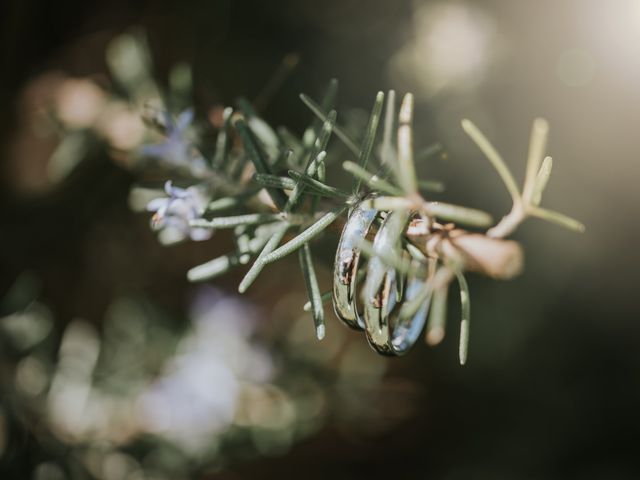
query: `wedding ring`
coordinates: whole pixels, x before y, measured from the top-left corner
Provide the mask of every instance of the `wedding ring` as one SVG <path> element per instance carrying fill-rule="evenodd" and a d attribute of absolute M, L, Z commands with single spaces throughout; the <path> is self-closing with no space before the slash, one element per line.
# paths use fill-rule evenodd
<path fill-rule="evenodd" d="M 393 313 L 394 317 L 391 322 L 393 329 L 391 336 L 391 347 L 394 355 L 401 355 L 407 352 L 416 342 L 420 336 L 425 325 L 430 302 L 430 296 L 428 296 L 417 311 L 412 317 L 403 319 L 397 316 L 399 308 Z M 425 279 L 413 275 L 408 279 L 405 291 L 404 302 L 412 301 L 422 290 L 425 283 Z"/>
<path fill-rule="evenodd" d="M 334 265 L 333 292 L 333 304 L 336 315 L 349 327 L 358 330 L 364 329 L 364 321 L 358 308 L 357 289 L 357 279 L 361 256 L 360 243 L 367 235 L 378 213 L 375 208 L 363 208 L 360 202 L 352 211 L 342 232 L 336 254 Z"/>
<path fill-rule="evenodd" d="M 429 305 L 428 300 L 424 302 L 412 317 L 404 319 L 399 317 L 400 301 L 409 301 L 417 296 L 424 284 L 424 279 L 417 275 L 420 264 L 416 259 L 412 262 L 403 297 L 402 287 L 404 280 L 393 267 L 389 267 L 378 256 L 370 259 L 367 271 L 367 278 L 363 291 L 365 330 L 370 345 L 379 353 L 391 356 L 403 355 L 415 344 L 424 326 Z M 383 252 L 391 252 L 402 259 L 403 251 L 401 242 L 393 231 L 399 227 L 398 222 L 405 226 L 405 218 L 395 216 L 399 213 L 389 213 L 383 223 L 374 240 L 374 251 Z"/>

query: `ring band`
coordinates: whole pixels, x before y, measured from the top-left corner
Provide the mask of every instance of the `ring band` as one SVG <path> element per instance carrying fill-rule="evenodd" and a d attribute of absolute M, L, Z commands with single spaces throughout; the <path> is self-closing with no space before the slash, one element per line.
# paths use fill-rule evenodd
<path fill-rule="evenodd" d="M 399 278 L 395 268 L 386 266 L 379 257 L 375 257 L 370 260 L 367 272 L 367 284 L 370 280 L 375 283 L 380 281 L 379 285 L 365 284 L 363 291 L 364 314 L 367 338 L 371 346 L 378 352 L 385 355 L 394 356 L 403 355 L 415 344 L 424 326 L 429 305 L 428 299 L 424 302 L 412 317 L 405 319 L 399 317 L 399 303 L 403 295 L 400 289 L 403 285 L 403 278 Z M 404 253 L 401 243 L 392 237 L 389 226 L 390 221 L 396 214 L 392 212 L 388 214 L 375 238 L 373 247 L 375 251 L 394 251 L 399 257 Z M 403 300 L 408 301 L 414 298 L 421 290 L 425 281 L 414 274 L 410 274 L 407 280 Z M 412 272 L 418 271 L 415 260 L 411 267 Z"/>
<path fill-rule="evenodd" d="M 376 208 L 362 208 L 362 201 L 352 211 L 342 232 L 338 246 L 334 263 L 333 302 L 335 313 L 346 325 L 355 330 L 363 330 L 365 325 L 362 315 L 358 310 L 357 301 L 357 278 L 360 265 L 361 252 L 359 244 L 367 235 L 378 213 Z"/>
<path fill-rule="evenodd" d="M 416 342 L 420 336 L 425 325 L 431 297 L 427 297 L 415 314 L 410 318 L 398 318 L 391 322 L 395 325 L 391 338 L 391 347 L 395 355 L 401 355 L 407 352 Z M 405 293 L 404 301 L 410 301 L 416 297 L 421 291 L 424 286 L 425 279 L 415 276 L 411 276 L 407 282 Z M 400 312 L 395 312 L 396 315 Z"/>

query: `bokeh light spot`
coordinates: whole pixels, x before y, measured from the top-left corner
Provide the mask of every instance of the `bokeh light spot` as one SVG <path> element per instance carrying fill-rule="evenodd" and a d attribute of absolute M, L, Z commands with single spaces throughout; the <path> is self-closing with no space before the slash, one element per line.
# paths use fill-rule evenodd
<path fill-rule="evenodd" d="M 592 56 L 586 51 L 579 49 L 572 49 L 563 52 L 559 57 L 557 61 L 556 70 L 558 77 L 563 84 L 570 87 L 582 87 L 588 85 L 591 81 L 595 72 L 595 63 Z"/>

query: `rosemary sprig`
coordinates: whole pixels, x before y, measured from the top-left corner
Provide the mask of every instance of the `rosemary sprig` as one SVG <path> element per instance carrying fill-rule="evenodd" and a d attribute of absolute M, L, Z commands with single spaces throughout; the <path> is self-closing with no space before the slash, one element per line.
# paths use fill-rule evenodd
<path fill-rule="evenodd" d="M 221 197 L 203 201 L 195 186 L 184 189 L 169 186 L 164 188 L 171 197 L 153 204 L 157 216 L 167 215 L 175 202 L 183 202 L 181 211 L 190 212 L 187 224 L 199 234 L 208 229 L 233 229 L 236 250 L 188 270 L 189 281 L 213 279 L 237 266 L 247 264 L 257 255 L 237 288 L 242 294 L 253 284 L 265 266 L 296 251 L 309 298 L 303 309 L 312 313 L 317 338 L 322 340 L 326 331 L 323 303 L 331 297 L 331 292 L 322 293 L 313 262 L 311 242 L 342 217 L 343 212 L 359 203 L 380 213 L 371 230 L 377 229 L 375 244 L 364 238 L 356 242 L 358 250 L 367 258 L 368 269 L 354 272 L 361 280 L 363 300 L 374 300 L 390 268 L 398 275 L 420 279 L 419 289 L 413 288 L 409 298 L 402 298 L 402 288 L 398 289 L 397 315 L 403 320 L 413 319 L 417 315 L 428 315 L 426 339 L 431 346 L 440 343 L 445 335 L 448 289 L 455 276 L 459 287 L 461 307 L 459 359 L 464 366 L 468 357 L 470 310 L 469 286 L 464 276 L 466 270 L 479 271 L 496 278 L 510 278 L 522 268 L 522 252 L 517 242 L 504 240 L 526 217 L 537 217 L 580 232 L 585 228 L 580 222 L 540 205 L 553 165 L 553 160 L 545 154 L 548 132 L 546 120 L 534 120 L 528 154 L 525 178 L 521 190 L 503 158 L 479 129 L 469 120 L 463 120 L 462 127 L 485 155 L 504 183 L 513 203 L 511 212 L 495 225 L 491 215 L 481 210 L 434 200 L 428 194 L 443 191 L 442 182 L 417 178 L 415 163 L 443 152 L 442 145 L 434 144 L 415 153 L 413 125 L 414 97 L 406 93 L 396 116 L 396 95 L 394 91 L 377 93 L 365 128 L 358 142 L 338 124 L 335 105 L 338 83 L 332 79 L 320 105 L 304 94 L 299 96 L 315 116 L 300 139 L 284 127 L 275 129 L 259 116 L 253 106 L 242 98 L 238 100 L 238 112 L 226 107 L 223 113 L 223 123 L 217 138 L 210 170 L 196 178 L 205 178 L 210 194 L 226 194 Z M 353 177 L 351 191 L 344 191 L 327 180 L 328 145 L 333 132 L 358 160 L 342 162 L 342 168 Z M 175 128 L 193 118 L 188 110 L 175 121 L 167 114 L 166 129 Z M 487 230 L 486 234 L 461 230 L 460 225 Z M 381 119 L 383 124 L 380 142 L 377 135 Z M 232 145 L 235 134 L 242 145 Z M 231 209 L 231 215 L 215 215 Z M 292 237 L 282 243 L 288 232 Z"/>

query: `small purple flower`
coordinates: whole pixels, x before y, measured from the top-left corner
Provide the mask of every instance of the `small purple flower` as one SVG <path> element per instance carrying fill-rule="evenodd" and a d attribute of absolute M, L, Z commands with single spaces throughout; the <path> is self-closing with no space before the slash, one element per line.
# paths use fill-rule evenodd
<path fill-rule="evenodd" d="M 195 175 L 202 174 L 206 169 L 206 163 L 203 158 L 194 147 L 187 134 L 194 117 L 194 112 L 191 108 L 180 113 L 175 122 L 168 112 L 165 112 L 164 117 L 166 128 L 166 138 L 162 143 L 143 145 L 140 151 L 142 155 L 157 158 L 171 166 L 177 167 L 182 166 L 190 168 Z"/>
<path fill-rule="evenodd" d="M 147 205 L 147 210 L 155 212 L 151 220 L 151 225 L 154 230 L 159 231 L 160 241 L 165 244 L 172 244 L 190 238 L 196 241 L 208 240 L 214 232 L 210 229 L 191 227 L 189 222 L 202 216 L 208 203 L 207 195 L 198 186 L 191 186 L 185 189 L 173 186 L 171 181 L 166 181 L 164 189 L 168 196 L 151 200 Z"/>

